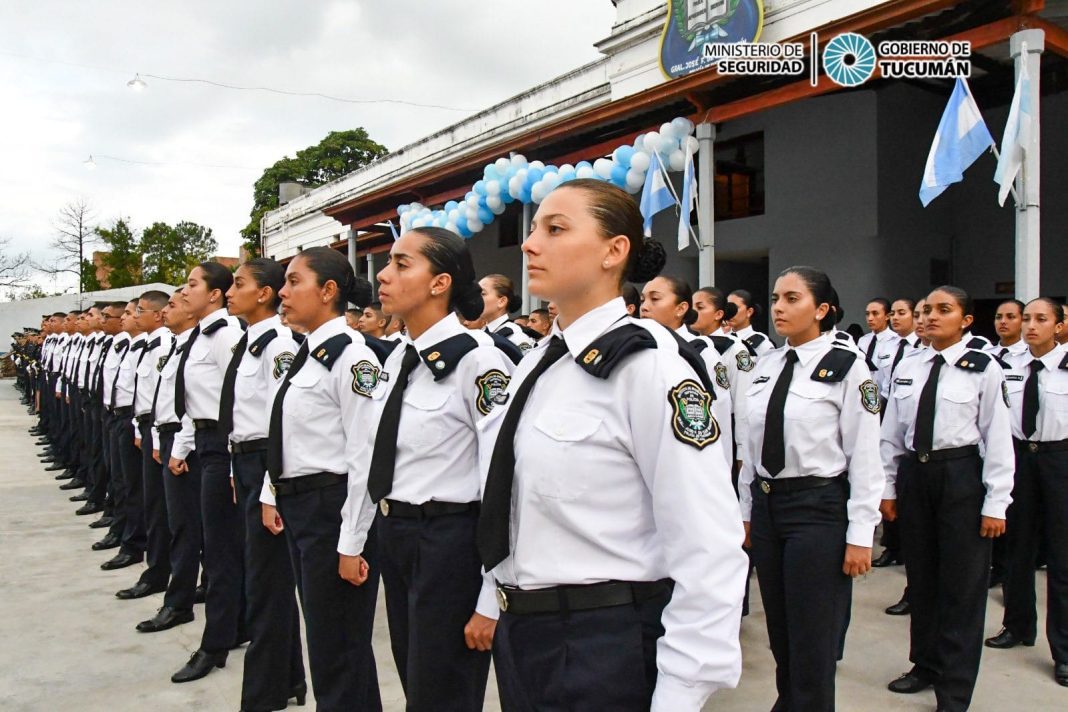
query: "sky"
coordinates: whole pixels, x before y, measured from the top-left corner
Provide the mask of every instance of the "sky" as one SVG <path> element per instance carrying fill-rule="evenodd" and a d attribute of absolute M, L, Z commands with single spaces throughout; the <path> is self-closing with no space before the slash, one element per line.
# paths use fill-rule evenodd
<path fill-rule="evenodd" d="M 162 0 L 152 3 L 111 0 L 8 0 L 0 6 L 0 155 L 7 168 L 0 172 L 0 238 L 8 238 L 10 252 L 29 252 L 38 263 L 48 263 L 58 210 L 79 197 L 88 200 L 100 225 L 125 216 L 138 231 L 154 222 L 192 221 L 212 228 L 221 255 L 238 255 L 239 230 L 248 223 L 254 181 L 273 162 L 319 141 L 331 131 L 361 127 L 392 151 L 600 56 L 592 44 L 609 35 L 615 13 L 611 0 L 499 0 L 490 4 L 450 0 Z M 144 78 L 147 88 L 137 93 L 126 86 L 136 73 L 326 94 L 353 99 L 389 99 L 451 107 L 458 111 L 386 103 L 353 104 Z M 36 274 L 33 281 L 51 292 L 74 286 L 74 279 Z M 92 153 L 97 167 L 91 170 L 83 164 Z M 116 161 L 106 156 L 155 165 Z"/>

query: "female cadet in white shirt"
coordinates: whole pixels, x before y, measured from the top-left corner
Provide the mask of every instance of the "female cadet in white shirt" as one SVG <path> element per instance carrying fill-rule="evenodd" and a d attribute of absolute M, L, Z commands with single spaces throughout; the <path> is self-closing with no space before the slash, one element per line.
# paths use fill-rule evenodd
<path fill-rule="evenodd" d="M 1068 521 L 1065 516 L 1068 511 L 1068 349 L 1057 344 L 1056 338 L 1066 328 L 1060 303 L 1050 298 L 1038 298 L 1025 305 L 1022 321 L 1026 351 L 1005 357 L 1012 368 L 1005 373 L 1010 407 L 1016 462 L 1012 504 L 1007 511 L 1008 573 L 1005 585 L 1005 609 L 1002 631 L 985 642 L 988 647 L 1004 649 L 1019 645 L 1034 645 L 1037 632 L 1035 585 L 1036 554 L 1043 548 L 1048 557 L 1046 634 L 1054 662 L 1054 680 L 1068 687 Z"/>
<path fill-rule="evenodd" d="M 969 348 L 962 339 L 973 320 L 972 302 L 965 291 L 946 285 L 931 292 L 924 305 L 924 329 L 932 347 L 900 363 L 895 373 L 882 429 L 881 453 L 887 481 L 882 511 L 887 520 L 900 516 L 900 532 L 905 551 L 913 669 L 888 684 L 891 691 L 910 694 L 934 685 L 939 709 L 958 712 L 969 706 L 981 657 L 992 540 L 1004 533 L 1014 469 L 1011 429 L 1002 368 L 991 355 Z"/>
<path fill-rule="evenodd" d="M 519 310 L 521 306 L 521 299 L 515 292 L 515 288 L 511 279 L 502 274 L 492 274 L 484 277 L 478 282 L 483 303 L 483 308 L 478 318 L 482 321 L 489 332 L 505 337 L 524 354 L 536 345 L 536 340 L 517 324 L 508 318 L 508 314 Z"/>
<path fill-rule="evenodd" d="M 834 293 L 827 275 L 815 268 L 799 266 L 783 271 L 774 284 L 771 310 L 776 333 L 787 339 L 784 347 L 760 357 L 738 427 L 744 433 L 739 495 L 761 593 L 771 647 L 776 663 L 777 710 L 833 710 L 835 706 L 835 675 L 851 600 L 851 580 L 869 571 L 874 530 L 879 521 L 878 506 L 884 483 L 878 456 L 880 406 L 877 389 L 864 360 L 853 351 L 837 346 L 828 334 L 834 322 Z"/>
<path fill-rule="evenodd" d="M 203 563 L 207 587 L 205 602 L 205 625 L 200 646 L 187 664 L 172 677 L 173 682 L 184 682 L 204 677 L 214 668 L 224 666 L 228 651 L 244 641 L 243 527 L 233 498 L 227 437 L 218 429 L 219 400 L 223 376 L 242 331 L 238 321 L 226 313 L 226 294 L 234 279 L 230 270 L 217 262 L 203 262 L 190 272 L 183 294 L 183 306 L 198 321 L 180 357 L 176 379 L 175 411 L 181 417 L 188 415 L 193 421 L 195 432 L 195 450 L 201 466 L 201 512 L 203 531 Z"/>
<path fill-rule="evenodd" d="M 410 712 L 444 710 L 477 711 L 483 708 L 497 608 L 492 581 L 485 584 L 475 540 L 481 485 L 478 468 L 477 422 L 503 400 L 513 366 L 486 332 L 466 330 L 457 317 L 472 319 L 482 313 L 483 301 L 466 240 L 439 227 L 409 230 L 393 244 L 389 263 L 378 275 L 380 299 L 384 310 L 403 319 L 409 331 L 385 362 L 380 375 L 368 368 L 365 382 L 370 389 L 376 377 L 382 382 L 370 395 L 381 408 L 368 478 L 350 478 L 340 548 L 342 577 L 352 570 L 360 545 L 349 533 L 366 527 L 357 525 L 357 517 L 368 523 L 378 505 L 377 537 L 392 649 Z"/>
<path fill-rule="evenodd" d="M 250 643 L 244 657 L 241 709 L 246 712 L 282 709 L 291 696 L 302 705 L 307 691 L 293 573 L 285 539 L 263 528 L 260 496 L 264 481 L 271 397 L 293 362 L 298 347 L 290 329 L 282 326 L 278 311 L 281 301 L 278 295 L 285 281 L 285 267 L 268 258 L 254 258 L 244 263 L 234 274 L 234 282 L 227 293 L 229 314 L 244 319 L 249 326 L 238 343 L 225 372 L 220 400 L 219 429 L 230 441 L 234 491 L 243 522 L 246 610 Z"/>
<path fill-rule="evenodd" d="M 344 255 L 325 246 L 304 250 L 290 262 L 280 296 L 287 323 L 307 334 L 272 401 L 266 463 L 269 477 L 261 494 L 264 524 L 274 535 L 284 530 L 302 603 L 313 689 L 319 711 L 382 710 L 371 640 L 379 577 L 373 528 L 356 533 L 365 548 L 355 550 L 357 571 L 346 580 L 339 575 L 338 550 L 348 478 L 364 479 L 369 462 L 367 435 L 374 426 L 370 396 L 377 381 L 378 357 L 366 346 L 363 336 L 346 325 L 344 313 L 349 302 L 362 306 L 370 303 L 370 284 L 356 276 Z"/>
<path fill-rule="evenodd" d="M 632 197 L 610 183 L 575 179 L 556 188 L 541 204 L 524 245 L 532 292 L 557 304 L 558 316 L 549 337 L 519 365 L 507 392 L 480 426 L 480 453 L 485 480 L 478 534 L 480 557 L 497 582 L 501 612 L 494 638 L 495 667 L 505 710 L 642 710 L 696 712 L 716 689 L 734 686 L 740 675 L 739 620 L 746 568 L 736 502 L 723 456 L 719 426 L 711 414 L 711 399 L 671 333 L 653 322 L 629 318 L 619 290 L 624 279 L 647 282 L 662 268 L 665 257 L 661 245 L 643 241 L 641 216 Z"/>
<path fill-rule="evenodd" d="M 752 294 L 747 290 L 739 289 L 731 292 L 728 296 L 728 300 L 736 306 L 737 312 L 730 322 L 732 332 L 754 350 L 758 357 L 776 348 L 775 344 L 764 334 L 756 331 L 751 324 L 752 319 L 760 316 L 764 311 L 759 304 L 754 303 Z"/>

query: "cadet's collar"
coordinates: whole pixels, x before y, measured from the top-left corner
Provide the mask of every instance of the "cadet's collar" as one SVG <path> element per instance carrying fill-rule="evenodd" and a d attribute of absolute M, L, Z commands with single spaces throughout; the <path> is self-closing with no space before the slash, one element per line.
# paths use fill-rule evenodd
<path fill-rule="evenodd" d="M 564 330 L 560 329 L 558 320 L 554 320 L 549 336 L 560 336 L 564 338 L 572 357 L 577 358 L 585 353 L 589 344 L 604 333 L 614 324 L 627 315 L 626 305 L 622 297 L 617 297 L 584 314 Z"/>
<path fill-rule="evenodd" d="M 712 332 L 709 336 L 726 336 L 728 337 L 737 335 L 732 333 L 734 332 L 729 332 L 725 331 L 723 326 L 721 325 L 716 331 Z"/>
<path fill-rule="evenodd" d="M 449 338 L 461 333 L 469 332 L 460 322 L 455 313 L 449 313 L 413 341 L 409 337 L 405 337 L 405 343 L 413 343 L 417 351 L 421 352 Z"/>
<path fill-rule="evenodd" d="M 1056 346 L 1049 352 L 1039 359 L 1035 359 L 1031 353 L 1029 347 L 1026 351 L 1027 358 L 1024 367 L 1028 368 L 1032 360 L 1038 360 L 1042 362 L 1046 370 L 1051 371 L 1058 369 L 1060 364 L 1068 350 L 1064 344 L 1061 344 Z"/>
<path fill-rule="evenodd" d="M 891 339 L 895 336 L 895 332 L 888 326 L 881 331 L 874 335 L 877 341 L 885 341 Z"/>
<path fill-rule="evenodd" d="M 900 338 L 908 342 L 910 346 L 915 346 L 919 343 L 919 339 L 914 330 L 908 334 Z"/>
<path fill-rule="evenodd" d="M 176 342 L 178 347 L 183 346 L 189 338 L 194 327 L 190 327 L 175 336 Z"/>
<path fill-rule="evenodd" d="M 1000 342 L 994 346 L 996 353 L 999 353 L 1003 348 L 1008 350 L 1007 354 L 1017 354 L 1029 351 L 1026 343 L 1022 338 L 1010 346 L 1003 346 Z"/>
<path fill-rule="evenodd" d="M 228 312 L 224 306 L 211 312 L 203 317 L 198 324 L 202 329 L 208 326 L 221 318 L 227 319 L 228 315 Z"/>
<path fill-rule="evenodd" d="M 151 332 L 148 336 L 149 342 L 158 338 L 162 341 L 164 337 L 170 334 L 169 329 L 165 326 L 161 326 Z"/>
<path fill-rule="evenodd" d="M 254 324 L 250 324 L 246 332 L 248 336 L 248 342 L 251 343 L 268 331 L 276 328 L 280 330 L 282 327 L 280 316 L 275 315 Z"/>
<path fill-rule="evenodd" d="M 693 341 L 700 337 L 696 335 L 689 330 L 685 324 L 676 329 L 675 332 L 676 334 L 683 339 L 688 342 Z"/>
<path fill-rule="evenodd" d="M 793 347 L 787 343 L 784 347 L 784 353 L 789 350 L 793 350 L 797 353 L 799 365 L 805 367 L 817 356 L 821 355 L 826 351 L 828 347 L 835 348 L 830 344 L 830 339 L 824 338 L 827 334 L 822 334 L 818 337 L 797 347 Z"/>
<path fill-rule="evenodd" d="M 339 316 L 329 320 L 307 335 L 308 350 L 312 353 L 328 339 L 339 334 L 350 331 L 343 316 Z"/>
<path fill-rule="evenodd" d="M 509 321 L 508 315 L 505 314 L 490 322 L 486 324 L 486 328 L 491 332 L 495 332 L 506 323 Z"/>
<path fill-rule="evenodd" d="M 146 341 L 147 335 L 143 332 L 135 337 L 132 337 L 132 345 L 134 345 Z"/>
<path fill-rule="evenodd" d="M 933 361 L 937 355 L 941 355 L 944 359 L 946 363 L 951 365 L 957 362 L 965 352 L 969 350 L 964 339 L 943 350 L 939 351 L 932 346 L 928 351 L 923 354 L 923 358 L 928 362 Z"/>
<path fill-rule="evenodd" d="M 754 329 L 751 324 L 747 326 L 733 332 L 737 337 L 741 339 L 745 339 L 755 333 L 755 329 Z"/>

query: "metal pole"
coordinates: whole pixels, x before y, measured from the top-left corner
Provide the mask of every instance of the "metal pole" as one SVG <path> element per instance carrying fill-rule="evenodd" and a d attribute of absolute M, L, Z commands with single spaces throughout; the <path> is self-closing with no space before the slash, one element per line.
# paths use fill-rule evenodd
<path fill-rule="evenodd" d="M 535 298 L 530 294 L 529 285 L 529 278 L 527 270 L 527 258 L 526 253 L 521 250 L 522 258 L 522 271 L 521 276 L 523 313 L 528 314 L 535 308 Z M 533 204 L 525 204 L 523 207 L 520 229 L 520 247 L 524 244 L 529 234 L 529 230 L 533 215 Z"/>
<path fill-rule="evenodd" d="M 714 194 L 714 147 L 716 128 L 714 124 L 702 123 L 696 126 L 696 136 L 700 145 L 698 155 L 698 221 L 700 245 L 698 287 L 715 286 Z"/>
<path fill-rule="evenodd" d="M 1010 39 L 1010 55 L 1015 61 L 1015 77 L 1019 76 L 1024 61 L 1030 80 L 1030 104 L 1033 117 L 1031 128 L 1031 144 L 1025 149 L 1023 166 L 1016 179 L 1016 191 L 1020 197 L 1016 210 L 1015 259 L 1015 289 L 1017 298 L 1025 302 L 1040 296 L 1040 137 L 1040 58 L 1044 48 L 1044 30 L 1030 29 L 1014 33 Z M 1021 52 L 1026 44 L 1026 56 Z"/>
<path fill-rule="evenodd" d="M 357 269 L 357 232 L 351 228 L 346 231 L 347 245 L 347 254 L 348 260 L 354 271 Z"/>
<path fill-rule="evenodd" d="M 366 256 L 367 278 L 371 284 L 372 288 L 372 294 L 377 300 L 377 283 L 374 262 L 374 253 L 368 252 Z"/>

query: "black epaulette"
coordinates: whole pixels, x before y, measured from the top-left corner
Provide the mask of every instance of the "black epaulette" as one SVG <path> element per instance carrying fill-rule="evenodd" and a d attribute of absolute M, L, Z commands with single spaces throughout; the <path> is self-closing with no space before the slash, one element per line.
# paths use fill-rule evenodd
<path fill-rule="evenodd" d="M 447 339 L 419 352 L 424 362 L 432 373 L 435 381 L 440 381 L 449 375 L 459 364 L 465 355 L 478 347 L 478 341 L 469 334 L 461 333 Z"/>
<path fill-rule="evenodd" d="M 270 329 L 248 346 L 247 351 L 250 354 L 255 357 L 259 357 L 268 344 L 279 335 L 275 329 Z"/>
<path fill-rule="evenodd" d="M 341 333 L 332 337 L 321 344 L 311 356 L 330 371 L 335 362 L 345 350 L 352 340 L 348 334 Z"/>
<path fill-rule="evenodd" d="M 689 347 L 695 352 L 699 354 L 705 350 L 709 346 L 708 342 L 702 339 L 697 339 L 686 342 Z"/>
<path fill-rule="evenodd" d="M 992 358 L 1001 366 L 1003 370 L 1012 370 L 1013 366 L 1002 358 L 996 354 L 991 354 Z"/>
<path fill-rule="evenodd" d="M 305 334 L 295 331 L 291 330 L 292 337 L 297 344 L 303 344 L 307 338 Z"/>
<path fill-rule="evenodd" d="M 754 355 L 756 354 L 756 349 L 763 343 L 766 338 L 763 334 L 755 333 L 743 340 L 751 349 Z"/>
<path fill-rule="evenodd" d="M 395 340 L 383 340 L 372 336 L 364 335 L 364 341 L 368 348 L 374 353 L 378 360 L 380 365 L 384 365 L 388 357 L 400 342 Z"/>
<path fill-rule="evenodd" d="M 721 355 L 725 355 L 728 352 L 735 342 L 735 340 L 725 336 L 714 335 L 709 337 L 717 350 Z M 746 345 L 747 349 L 750 349 L 751 355 L 755 355 L 755 350 Z"/>
<path fill-rule="evenodd" d="M 630 355 L 641 350 L 657 348 L 656 339 L 649 331 L 635 324 L 625 324 L 602 335 L 589 344 L 580 356 L 575 359 L 576 363 L 593 376 L 607 380 L 613 371 Z"/>
<path fill-rule="evenodd" d="M 982 349 L 990 344 L 984 339 L 980 337 L 974 337 L 967 342 L 966 347 L 970 349 Z"/>
<path fill-rule="evenodd" d="M 210 335 L 226 326 L 228 321 L 224 318 L 220 318 L 201 330 L 201 334 L 206 335 Z"/>
<path fill-rule="evenodd" d="M 145 345 L 145 351 L 151 351 L 158 347 L 161 343 L 161 337 L 157 337 L 150 342 Z"/>
<path fill-rule="evenodd" d="M 514 364 L 518 364 L 522 359 L 524 355 L 523 351 L 499 332 L 489 334 L 493 341 L 495 346 Z"/>
<path fill-rule="evenodd" d="M 970 350 L 963 355 L 954 365 L 959 368 L 970 371 L 980 372 L 984 372 L 994 358 L 991 355 L 980 351 Z"/>
<path fill-rule="evenodd" d="M 527 336 L 535 341 L 539 341 L 544 336 L 536 331 L 528 327 L 523 326 L 519 326 L 520 330 Z"/>
<path fill-rule="evenodd" d="M 243 331 L 247 331 L 249 325 L 247 321 L 242 318 L 238 317 L 238 324 Z"/>
<path fill-rule="evenodd" d="M 492 333 L 498 334 L 506 338 L 512 336 L 514 332 L 510 325 L 505 325 L 500 329 Z"/>
<path fill-rule="evenodd" d="M 691 342 L 688 342 L 672 330 L 671 335 L 675 338 L 679 345 L 679 354 L 693 369 L 696 373 L 703 387 L 713 400 L 716 398 L 713 384 L 713 380 L 708 372 L 703 359 L 698 352 L 691 348 Z"/>
<path fill-rule="evenodd" d="M 1068 355 L 1066 355 L 1059 365 L 1059 369 L 1066 370 L 1068 370 Z"/>
<path fill-rule="evenodd" d="M 845 378 L 853 364 L 857 360 L 858 356 L 853 350 L 842 348 L 831 348 L 812 371 L 811 380 L 830 383 L 840 382 Z"/>

